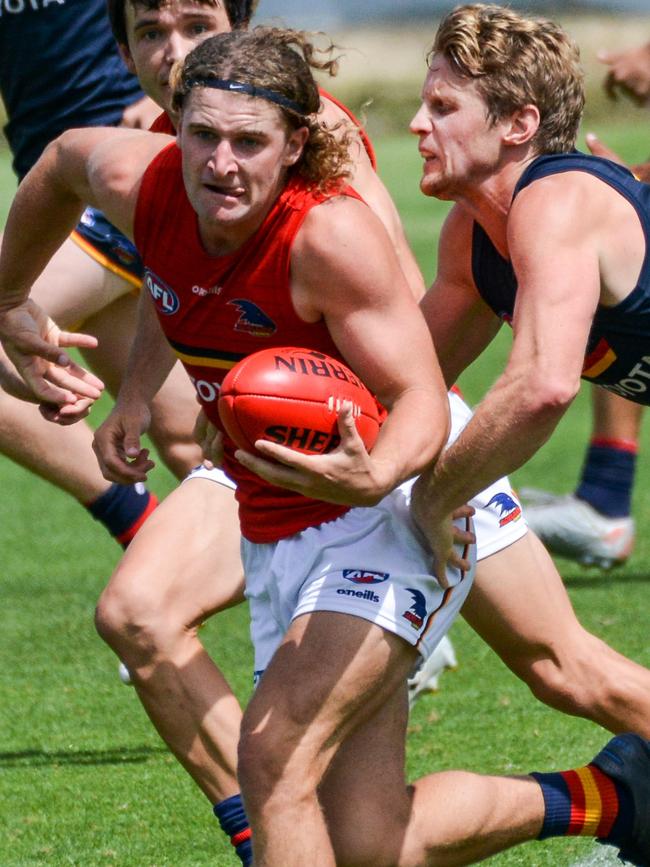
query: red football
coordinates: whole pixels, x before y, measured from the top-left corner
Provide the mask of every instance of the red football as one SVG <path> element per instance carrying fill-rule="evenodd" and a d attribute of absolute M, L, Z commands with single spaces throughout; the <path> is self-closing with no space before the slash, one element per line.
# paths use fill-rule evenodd
<path fill-rule="evenodd" d="M 373 396 L 359 379 L 345 364 L 323 353 L 301 348 L 282 347 L 262 350 L 244 358 L 229 371 L 222 384 L 218 404 L 219 413 L 226 432 L 239 447 L 249 452 L 254 451 L 254 442 L 259 439 L 275 442 L 307 454 L 328 453 L 339 443 L 337 420 L 338 411 L 344 401 L 350 402 L 354 408 L 357 429 L 368 450 L 372 449 L 381 424 L 381 410 Z"/>

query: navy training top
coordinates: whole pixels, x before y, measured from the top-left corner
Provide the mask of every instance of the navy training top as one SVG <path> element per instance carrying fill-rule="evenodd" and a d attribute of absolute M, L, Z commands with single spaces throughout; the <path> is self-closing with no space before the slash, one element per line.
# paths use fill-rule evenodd
<path fill-rule="evenodd" d="M 536 158 L 523 173 L 514 190 L 513 200 L 521 190 L 536 180 L 554 174 L 569 171 L 583 171 L 593 175 L 609 185 L 629 201 L 638 214 L 646 241 L 646 252 L 637 285 L 625 299 L 613 307 L 598 306 L 588 340 L 582 377 L 638 403 L 650 406 L 650 186 L 637 180 L 627 168 L 607 160 L 575 151 L 570 153 L 546 155 Z M 510 261 L 501 256 L 481 226 L 475 222 L 473 227 L 472 248 L 472 268 L 474 281 L 481 297 L 500 318 L 510 323 L 513 315 L 517 289 L 517 280 Z"/>
<path fill-rule="evenodd" d="M 14 157 L 13 168 L 21 179 L 36 161 L 48 143 L 68 128 L 119 124 L 125 107 L 143 97 L 137 79 L 129 73 L 121 58 L 110 28 L 104 0 L 0 0 L 0 91 L 9 119 L 4 131 Z"/>

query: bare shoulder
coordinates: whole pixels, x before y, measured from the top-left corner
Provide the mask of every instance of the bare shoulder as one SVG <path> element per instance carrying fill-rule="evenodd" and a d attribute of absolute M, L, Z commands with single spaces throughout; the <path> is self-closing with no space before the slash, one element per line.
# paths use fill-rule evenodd
<path fill-rule="evenodd" d="M 132 188 L 134 183 L 144 172 L 146 168 L 157 154 L 174 140 L 171 136 L 139 130 L 115 129 L 108 129 L 89 155 L 89 170 L 91 177 L 117 191 L 126 192 Z"/>
<path fill-rule="evenodd" d="M 315 309 L 324 314 L 331 305 L 349 306 L 362 303 L 370 296 L 376 299 L 398 292 L 401 287 L 410 295 L 392 244 L 383 223 L 364 202 L 349 196 L 336 196 L 311 209 L 294 242 L 291 258 L 292 292 L 294 303 L 301 308 L 306 318 L 313 318 Z M 312 314 L 304 313 L 308 308 Z"/>
<path fill-rule="evenodd" d="M 541 225 L 551 232 L 555 226 L 565 229 L 572 227 L 576 230 L 602 218 L 613 201 L 622 198 L 612 187 L 601 179 L 587 172 L 574 170 L 550 175 L 535 180 L 522 190 L 513 202 L 509 217 L 509 234 L 512 226 L 519 228 L 529 225 L 532 229 Z"/>
<path fill-rule="evenodd" d="M 314 254 L 321 252 L 328 252 L 335 248 L 344 252 L 348 250 L 353 251 L 373 239 L 387 238 L 386 230 L 379 218 L 365 202 L 353 196 L 345 195 L 337 195 L 324 201 L 310 210 L 296 240 L 302 252 L 310 251 Z"/>
<path fill-rule="evenodd" d="M 474 221 L 472 217 L 466 209 L 456 203 L 450 210 L 443 224 L 442 231 L 442 235 L 447 243 L 462 243 L 471 233 Z"/>
<path fill-rule="evenodd" d="M 574 214 L 577 209 L 584 209 L 581 217 L 586 218 L 594 214 L 594 208 L 606 202 L 617 194 L 610 185 L 596 176 L 583 171 L 566 171 L 536 179 L 519 193 L 512 204 L 510 215 L 511 219 L 525 213 L 530 220 L 536 214 L 538 219 L 557 218 Z M 589 202 L 593 206 L 588 208 Z"/>

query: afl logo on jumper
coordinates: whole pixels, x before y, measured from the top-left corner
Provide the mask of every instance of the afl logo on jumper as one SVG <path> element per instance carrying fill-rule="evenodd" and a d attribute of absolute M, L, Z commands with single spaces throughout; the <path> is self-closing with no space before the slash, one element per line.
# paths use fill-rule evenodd
<path fill-rule="evenodd" d="M 146 268 L 144 274 L 144 284 L 150 293 L 158 312 L 164 315 L 171 315 L 177 312 L 180 306 L 180 302 L 178 297 L 174 291 L 160 278 L 151 271 Z"/>
<path fill-rule="evenodd" d="M 226 303 L 234 306 L 239 310 L 240 314 L 239 318 L 234 326 L 234 331 L 242 331 L 257 336 L 267 337 L 273 334 L 277 329 L 276 325 L 256 304 L 249 300 L 245 299 L 234 299 Z"/>

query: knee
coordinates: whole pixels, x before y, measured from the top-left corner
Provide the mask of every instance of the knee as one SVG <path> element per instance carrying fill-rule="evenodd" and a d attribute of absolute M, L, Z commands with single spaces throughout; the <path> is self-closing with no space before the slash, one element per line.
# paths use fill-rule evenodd
<path fill-rule="evenodd" d="M 144 582 L 139 583 L 137 579 L 126 581 L 119 570 L 100 597 L 95 611 L 95 626 L 100 636 L 120 657 L 128 666 L 136 668 L 154 659 L 169 640 L 170 625 L 174 621 L 164 617 L 160 608 L 161 600 L 153 598 L 144 589 Z"/>
<path fill-rule="evenodd" d="M 316 756 L 311 760 L 312 753 L 289 716 L 284 715 L 279 705 L 261 718 L 255 719 L 247 710 L 242 721 L 238 751 L 238 777 L 248 810 L 258 817 L 262 811 L 270 809 L 282 811 L 285 806 L 295 810 L 295 805 L 314 797 L 320 778 Z"/>
<path fill-rule="evenodd" d="M 283 775 L 282 763 L 280 759 L 281 741 L 274 725 L 267 725 L 260 731 L 254 731 L 246 723 L 245 713 L 240 734 L 237 765 L 239 781 L 248 811 L 258 814 L 262 806 L 267 803 L 272 793 L 276 792 L 278 784 Z"/>

